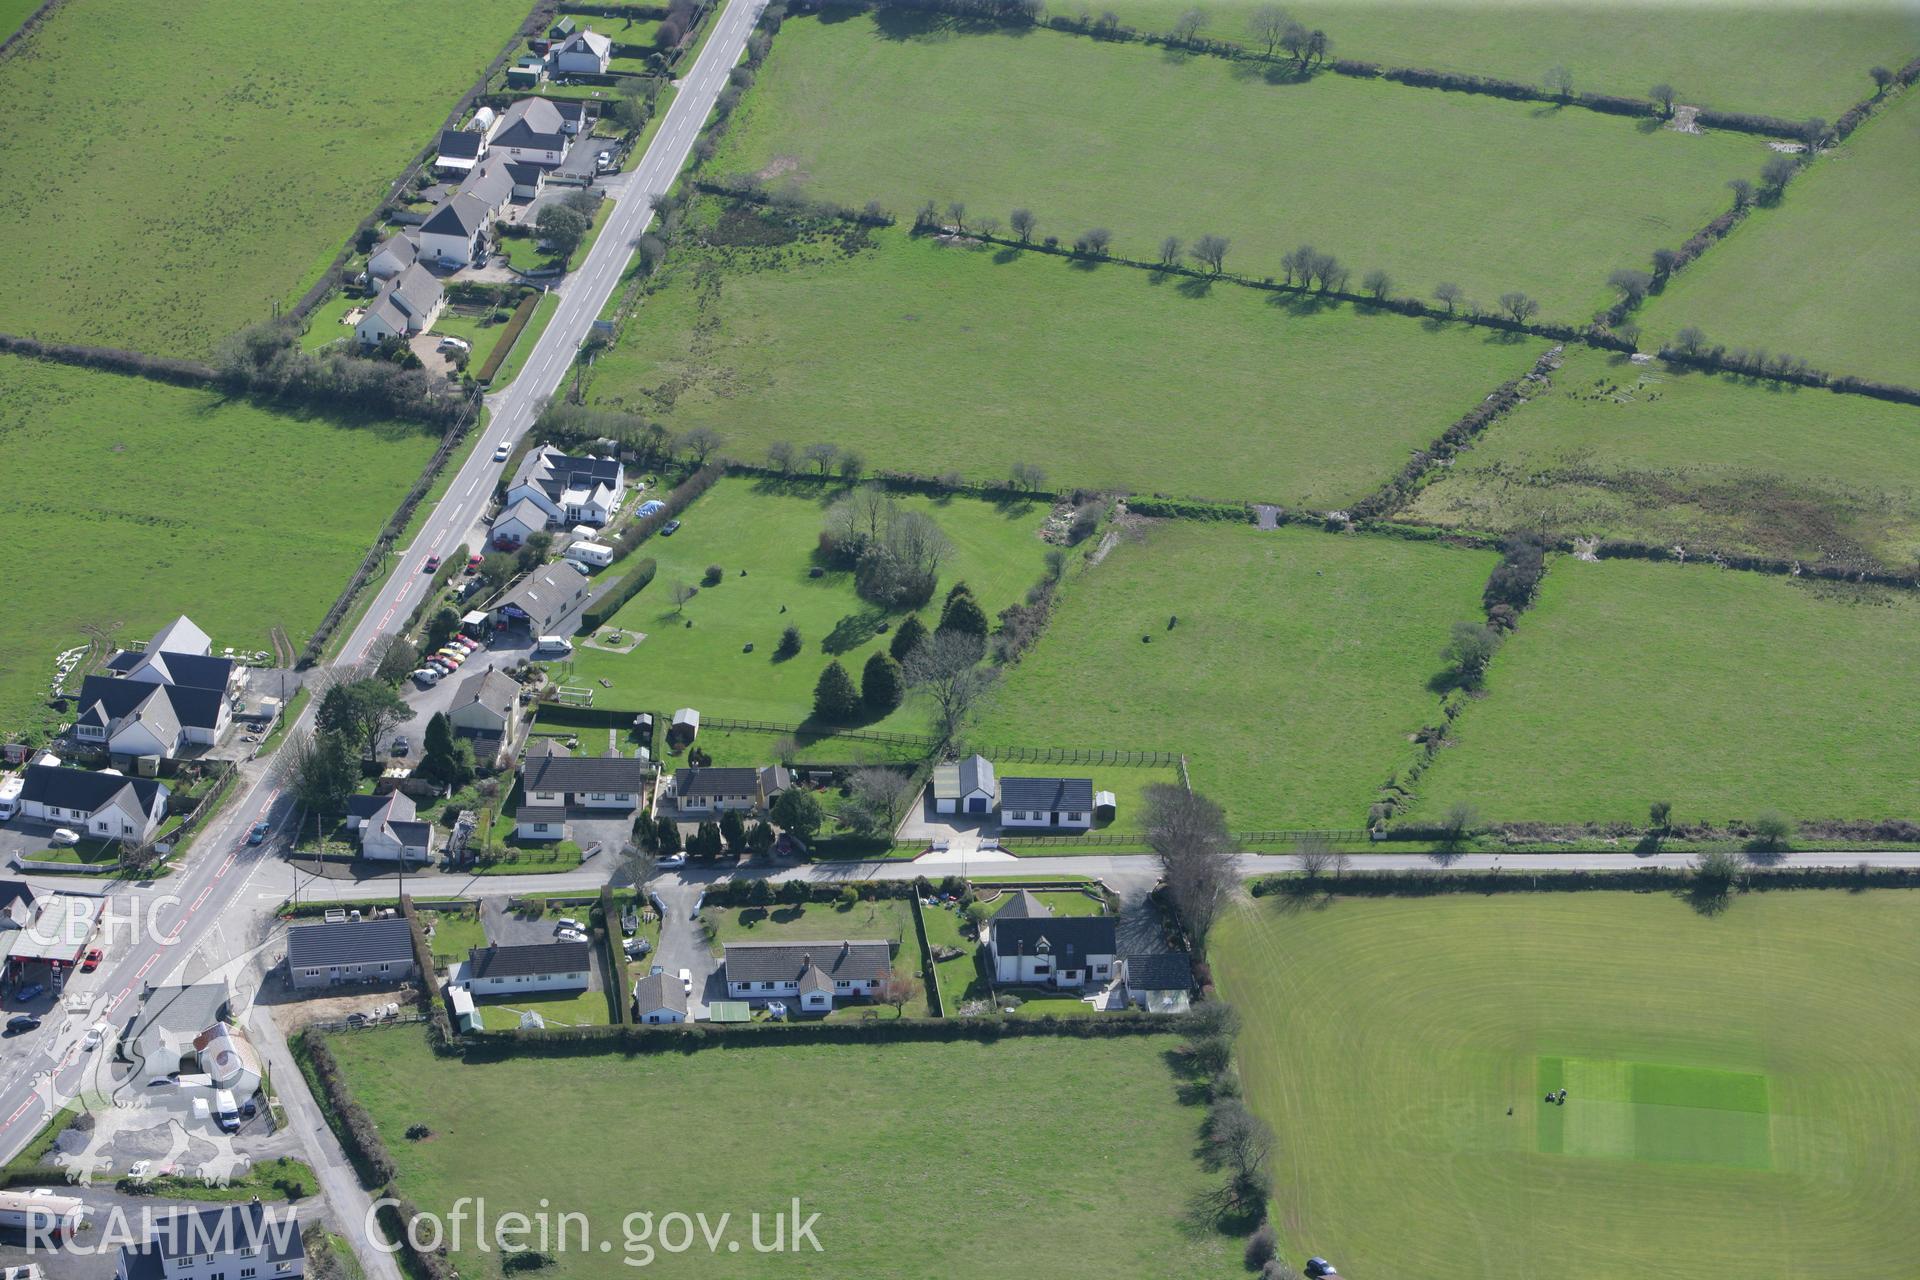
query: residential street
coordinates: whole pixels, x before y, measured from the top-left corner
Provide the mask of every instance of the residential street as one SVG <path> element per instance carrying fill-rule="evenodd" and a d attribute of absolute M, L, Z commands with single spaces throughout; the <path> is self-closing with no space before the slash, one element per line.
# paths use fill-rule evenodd
<path fill-rule="evenodd" d="M 222 921 L 241 936 L 285 898 L 292 872 L 282 860 L 292 803 L 282 794 L 276 756 L 244 767 L 236 796 L 198 838 L 183 867 L 146 889 L 93 882 L 93 891 L 112 895 L 106 959 L 94 990 L 100 993 L 91 1009 L 10 1048 L 0 1089 L 0 1157 L 9 1157 L 30 1140 L 67 1096 L 80 1032 L 94 1019 L 124 1020 L 143 985 L 166 982 L 187 954 Z M 757 21 L 765 0 L 733 0 L 719 14 L 697 59 L 582 267 L 567 280 L 560 305 L 513 384 L 488 400 L 489 417 L 458 472 L 342 647 L 338 665 L 353 666 L 369 655 L 376 640 L 404 624 L 430 577 L 420 569 L 427 556 L 453 551 L 483 512 L 501 468 L 491 459 L 497 445 L 514 443 L 531 428 L 540 405 L 569 374 L 574 354 L 618 284 L 637 240 L 654 216 L 649 193 L 664 192 L 682 166 Z M 246 828 L 264 818 L 275 828 L 263 846 L 244 845 Z M 253 880 L 270 867 L 278 874 L 263 881 L 283 891 L 257 890 Z M 311 700 L 290 733 L 308 728 L 314 711 Z M 59 888 L 85 890 L 89 882 L 59 876 Z M 36 891 L 53 887 L 52 878 L 35 878 Z"/>

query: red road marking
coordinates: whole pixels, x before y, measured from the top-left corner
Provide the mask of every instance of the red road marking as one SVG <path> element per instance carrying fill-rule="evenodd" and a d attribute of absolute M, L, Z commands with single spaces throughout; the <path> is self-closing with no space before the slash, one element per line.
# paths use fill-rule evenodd
<path fill-rule="evenodd" d="M 148 958 L 141 968 L 137 972 L 136 977 L 144 978 L 148 971 L 157 963 L 158 957 L 158 952 Z"/>
<path fill-rule="evenodd" d="M 29 1099 L 28 1101 L 22 1103 L 8 1118 L 6 1123 L 9 1127 L 15 1121 L 32 1106 L 33 1100 Z"/>
<path fill-rule="evenodd" d="M 189 914 L 197 911 L 203 904 L 212 891 L 213 886 L 210 884 L 203 889 L 188 909 Z"/>

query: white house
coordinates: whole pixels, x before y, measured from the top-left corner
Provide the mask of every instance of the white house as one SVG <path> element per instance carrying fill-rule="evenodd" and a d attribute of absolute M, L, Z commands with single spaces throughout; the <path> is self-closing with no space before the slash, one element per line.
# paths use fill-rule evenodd
<path fill-rule="evenodd" d="M 828 1012 L 840 1001 L 874 996 L 891 971 L 891 944 L 883 940 L 825 940 L 813 942 L 727 943 L 724 962 L 727 989 L 730 997 L 763 1003 L 768 1000 L 795 1000 L 804 1012 Z"/>
<path fill-rule="evenodd" d="M 549 58 L 556 75 L 588 74 L 603 75 L 607 73 L 612 55 L 613 40 L 587 27 L 574 32 L 550 49 Z"/>
<path fill-rule="evenodd" d="M 542 739 L 528 749 L 521 767 L 522 797 L 528 806 L 553 806 L 631 812 L 640 805 L 647 771 L 646 766 L 640 759 L 613 754 L 597 756 L 572 756 L 553 739 Z"/>
<path fill-rule="evenodd" d="M 556 805 L 535 805 L 523 803 L 515 812 L 516 836 L 520 840 L 541 841 L 558 841 L 566 838 L 568 832 L 565 807 Z"/>
<path fill-rule="evenodd" d="M 517 726 L 519 684 L 498 670 L 490 669 L 469 674 L 456 690 L 447 713 L 451 725 L 457 732 L 484 737 L 511 738 Z"/>
<path fill-rule="evenodd" d="M 348 828 L 359 833 L 362 855 L 371 860 L 424 863 L 432 859 L 434 834 L 431 823 L 417 820 L 414 800 L 402 791 L 396 790 L 384 796 L 356 796 L 349 800 L 347 819 Z"/>
<path fill-rule="evenodd" d="M 717 815 L 728 811 L 753 812 L 768 809 L 780 793 L 792 785 L 791 773 L 782 765 L 763 767 L 685 768 L 675 771 L 671 786 L 679 813 Z"/>
<path fill-rule="evenodd" d="M 443 288 L 433 274 L 416 262 L 385 282 L 365 309 L 355 329 L 356 336 L 363 345 L 375 346 L 390 339 L 411 337 L 430 329 L 446 305 Z"/>
<path fill-rule="evenodd" d="M 490 537 L 495 547 L 502 549 L 518 548 L 531 534 L 547 531 L 551 522 L 550 513 L 545 507 L 529 498 L 523 498 L 503 508 L 490 525 Z"/>
<path fill-rule="evenodd" d="M 487 219 L 498 218 L 510 203 L 514 193 L 514 182 L 508 171 L 511 162 L 501 157 L 490 157 L 470 171 L 458 189 L 457 194 L 469 196 L 480 201 L 485 206 Z"/>
<path fill-rule="evenodd" d="M 1114 916 L 1056 916 L 1033 895 L 1023 890 L 1014 900 L 983 925 L 982 939 L 989 949 L 996 983 L 1074 989 L 1090 985 L 1104 986 L 1116 977 L 1117 931 Z"/>
<path fill-rule="evenodd" d="M 31 820 L 52 824 L 76 826 L 93 836 L 136 843 L 151 837 L 167 814 L 169 788 L 154 779 L 125 776 L 111 769 L 96 772 L 37 764 L 27 766 L 19 799 L 22 815 Z"/>
<path fill-rule="evenodd" d="M 590 984 L 590 943 L 561 941 L 517 946 L 492 945 L 471 949 L 465 972 L 465 983 L 474 996 L 526 994 L 541 991 L 585 991 Z"/>
<path fill-rule="evenodd" d="M 577 119 L 584 109 L 575 104 L 572 112 L 564 112 L 559 104 L 544 98 L 519 99 L 507 108 L 493 133 L 490 145 L 492 153 L 510 160 L 533 163 L 550 168 L 563 164 L 572 143 L 572 131 L 568 129 L 569 117 Z"/>
<path fill-rule="evenodd" d="M 639 979 L 634 988 L 634 1010 L 637 1020 L 643 1024 L 678 1024 L 688 1020 L 689 1005 L 684 985 L 677 976 L 662 972 Z"/>
<path fill-rule="evenodd" d="M 421 259 L 448 268 L 459 268 L 485 261 L 488 243 L 487 232 L 492 213 L 484 199 L 471 195 L 457 192 L 434 209 L 415 231 Z"/>
<path fill-rule="evenodd" d="M 136 679 L 90 675 L 83 682 L 73 733 L 78 741 L 105 748 L 117 756 L 174 759 L 195 745 L 214 746 L 231 722 L 231 706 L 224 689 L 191 688 Z"/>
<path fill-rule="evenodd" d="M 145 1243 L 120 1247 L 116 1280 L 287 1280 L 304 1275 L 305 1255 L 299 1220 L 291 1207 L 269 1205 L 257 1200 L 201 1209 L 184 1209 L 153 1221 Z"/>
<path fill-rule="evenodd" d="M 378 245 L 370 257 L 367 270 L 371 279 L 381 281 L 391 280 L 417 261 L 419 256 L 418 246 L 411 234 L 402 231 Z"/>
<path fill-rule="evenodd" d="M 938 764 L 933 771 L 932 782 L 936 813 L 987 815 L 993 811 L 996 795 L 996 779 L 993 765 L 984 757 L 976 754 L 960 761 Z"/>
<path fill-rule="evenodd" d="M 1000 779 L 1000 824 L 1008 828 L 1039 828 L 1086 831 L 1093 823 L 1094 795 L 1091 780 L 1082 778 L 1007 777 Z"/>
<path fill-rule="evenodd" d="M 616 457 L 571 456 L 548 444 L 530 451 L 521 461 L 503 497 L 508 510 L 523 502 L 533 502 L 554 524 L 600 526 L 610 521 L 619 510 L 624 489 L 624 468 Z"/>

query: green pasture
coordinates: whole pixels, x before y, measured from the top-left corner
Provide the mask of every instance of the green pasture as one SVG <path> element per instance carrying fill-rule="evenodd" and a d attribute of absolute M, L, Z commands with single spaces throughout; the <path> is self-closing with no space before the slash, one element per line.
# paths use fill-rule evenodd
<path fill-rule="evenodd" d="M 1006 222 L 1015 206 L 1033 210 L 1039 233 L 1069 242 L 1096 225 L 1112 230 L 1116 252 L 1152 261 L 1164 237 L 1227 236 L 1227 268 L 1256 277 L 1282 275 L 1281 256 L 1304 242 L 1336 255 L 1353 269 L 1352 287 L 1373 267 L 1388 271 L 1398 292 L 1430 298 L 1437 282 L 1452 281 L 1489 309 L 1509 290 L 1533 295 L 1546 317 L 1581 324 L 1610 299 L 1605 279 L 1613 268 L 1642 265 L 1654 248 L 1676 246 L 1728 205 L 1727 179 L 1757 175 L 1768 153 L 1761 139 L 1732 133 L 1681 134 L 1649 120 L 1332 75 L 1270 83 L 1262 65 L 1096 41 L 1046 30 L 966 27 L 900 12 L 855 17 L 838 11 L 788 22 L 711 169 L 719 174 L 746 173 L 857 207 L 874 198 L 906 219 L 926 199 Z"/>
<path fill-rule="evenodd" d="M 1697 371 L 1571 346 L 1550 387 L 1487 431 L 1414 500 L 1408 514 L 1430 523 L 1486 529 L 1538 529 L 1559 537 L 1613 537 L 1657 545 L 1899 569 L 1920 562 L 1920 407 Z"/>
<path fill-rule="evenodd" d="M 1827 371 L 1912 386 L 1920 384 L 1920 291 L 1912 287 L 1920 274 L 1920 222 L 1911 215 L 1920 197 L 1920 94 L 1909 90 L 1792 182 L 1777 207 L 1761 209 L 1647 305 L 1642 319 L 1649 336 L 1668 342 L 1683 326 L 1699 327 L 1713 344 L 1794 354 Z"/>
<path fill-rule="evenodd" d="M 1058 257 L 915 240 L 898 230 L 880 233 L 850 254 L 823 240 L 749 253 L 727 243 L 678 250 L 672 268 L 596 366 L 591 398 L 687 429 L 704 426 L 723 431 L 735 456 L 758 460 L 770 442 L 829 442 L 860 451 L 872 467 L 1001 483 L 1016 462 L 1040 466 L 1054 487 L 1101 486 L 1206 498 L 1262 500 L 1324 509 L 1352 502 L 1378 486 L 1502 381 L 1525 372 L 1543 347 L 1539 341 L 1223 285 L 1209 289 L 1112 264 L 1089 269 Z M 757 234 L 763 222 L 729 213 L 708 235 L 725 243 Z"/>
<path fill-rule="evenodd" d="M 1690 565 L 1621 560 L 1592 563 L 1561 556 L 1552 561 L 1537 602 L 1492 662 L 1484 696 L 1455 720 L 1449 744 L 1420 781 L 1416 817 L 1437 817 L 1458 801 L 1471 803 L 1486 821 L 1644 822 L 1651 801 L 1669 801 L 1676 821 L 1734 823 L 1772 808 L 1793 819 L 1878 819 L 1911 815 L 1920 781 L 1910 745 L 1920 731 L 1920 710 L 1903 694 L 1920 680 L 1920 605 L 1910 593 Z"/>
<path fill-rule="evenodd" d="M 21 176 L 0 214 L 0 241 L 10 246 L 8 287 L 0 306 L 0 329 L 47 338 L 190 356 L 206 356 L 228 334 L 292 301 L 314 280 L 526 15 L 524 0 L 478 0 L 455 8 L 428 0 L 346 0 L 320 5 L 281 2 L 252 7 L 240 21 L 230 6 L 202 0 L 156 5 L 137 0 L 91 0 L 62 7 L 0 65 L 0 88 L 13 105 L 0 140 L 0 170 Z"/>
<path fill-rule="evenodd" d="M 1116 1275 L 1238 1276 L 1241 1242 L 1187 1221 L 1189 1200 L 1216 1181 L 1193 1158 L 1201 1109 L 1183 1103 L 1167 1062 L 1173 1037 L 1031 1038 L 992 1043 L 792 1044 L 680 1053 L 518 1059 L 482 1065 L 435 1056 L 416 1028 L 341 1036 L 330 1041 L 356 1097 L 369 1108 L 400 1167 L 396 1191 L 432 1214 L 449 1212 L 461 1196 L 485 1196 L 489 1214 L 536 1210 L 539 1199 L 586 1216 L 591 1236 L 612 1246 L 561 1253 L 558 1264 L 584 1280 L 648 1273 L 666 1277 L 757 1275 L 840 1280 L 897 1280 L 904 1272 L 963 1280 L 1003 1276 L 1010 1255 L 1036 1273 L 1068 1280 L 1105 1280 Z M 655 1229 L 667 1213 L 732 1214 L 728 1232 L 742 1248 L 669 1253 L 651 1236 L 628 1247 L 635 1211 L 651 1212 Z M 761 1213 L 763 1241 L 797 1196 L 821 1246 L 762 1256 L 750 1249 L 750 1214 Z M 500 1251 L 474 1249 L 470 1240 L 448 1260 L 474 1280 L 501 1276 Z M 689 1140 L 671 1160 L 638 1136 L 657 1131 L 666 1116 Z M 958 1128 L 953 1101 L 960 1093 L 982 1102 Z M 409 1143 L 400 1136 L 414 1122 L 433 1130 L 431 1140 Z M 565 1096 L 567 1106 L 529 1107 L 529 1099 Z"/>
<path fill-rule="evenodd" d="M 1007 676 L 976 719 L 975 740 L 1121 750 L 1166 750 L 1188 755 L 1193 788 L 1223 803 L 1232 830 L 1362 827 L 1381 784 L 1410 758 L 1409 735 L 1437 717 L 1439 695 L 1428 687 L 1444 666 L 1439 655 L 1453 621 L 1480 617 L 1480 591 L 1496 559 L 1491 553 L 1387 538 L 1333 535 L 1297 526 L 1262 532 L 1250 526 L 1165 522 L 1152 525 L 1138 543 L 1123 542 L 1100 564 L 1069 575 L 1048 633 Z M 1089 772 L 1103 789 L 1115 774 L 1147 771 L 1034 765 L 1033 771 Z"/>
<path fill-rule="evenodd" d="M 0 514 L 15 599 L 33 602 L 0 616 L 0 728 L 7 736 L 52 726 L 58 716 L 44 704 L 58 652 L 87 644 L 92 628 L 120 643 L 145 640 L 159 625 L 185 612 L 220 646 L 271 651 L 269 628 L 282 624 L 297 648 L 304 644 L 433 450 L 436 439 L 412 424 L 346 421 L 275 412 L 204 391 L 11 356 L 0 356 Z"/>
<path fill-rule="evenodd" d="M 1911 1237 L 1896 1206 L 1920 1196 L 1920 1167 L 1907 1157 L 1920 1135 L 1904 1086 L 1920 1042 L 1920 894 L 1891 890 L 1770 892 L 1736 897 L 1722 914 L 1704 917 L 1676 895 L 1615 892 L 1382 899 L 1259 899 L 1231 914 L 1215 933 L 1210 957 L 1217 986 L 1246 1022 L 1237 1047 L 1248 1101 L 1277 1131 L 1273 1214 L 1289 1257 L 1326 1256 L 1351 1275 L 1685 1280 L 1711 1274 L 1782 1280 L 1814 1275 L 1874 1280 L 1910 1270 Z"/>
<path fill-rule="evenodd" d="M 638 703 L 667 713 L 691 705 L 707 716 L 798 724 L 811 718 L 815 685 L 829 660 L 838 659 L 858 685 L 869 656 L 887 645 L 905 613 L 868 603 L 857 596 L 852 572 L 832 568 L 813 578 L 819 534 L 830 506 L 845 490 L 837 485 L 731 478 L 718 483 L 682 514 L 682 527 L 672 536 L 655 535 L 605 573 L 622 574 L 643 555 L 658 562 L 654 579 L 601 630 L 647 636 L 628 653 L 618 654 L 576 640 L 572 680 L 593 687 L 597 701 L 620 707 Z M 1019 600 L 1042 573 L 1044 544 L 1037 535 L 1048 513 L 1045 505 L 901 496 L 901 505 L 930 515 L 955 548 L 922 621 L 932 628 L 950 586 L 964 580 L 989 617 Z M 928 712 L 911 696 L 900 709 L 863 727 L 918 734 L 928 732 Z M 783 629 L 789 625 L 799 628 L 803 648 L 790 659 L 775 657 Z M 677 583 L 699 587 L 698 594 L 677 608 L 671 594 Z M 723 570 L 717 586 L 700 586 L 711 564 Z"/>
<path fill-rule="evenodd" d="M 1365 0 L 1311 0 L 1284 6 L 1291 18 L 1328 33 L 1334 57 L 1489 76 L 1537 84 L 1555 64 L 1569 68 L 1577 91 L 1641 97 L 1656 81 L 1671 83 L 1684 103 L 1798 119 L 1814 114 L 1832 119 L 1873 88 L 1867 72 L 1873 65 L 1899 66 L 1920 51 L 1920 10 L 1909 0 L 1849 0 L 1845 4 L 1757 3 L 1753 0 L 1698 0 L 1621 4 L 1559 0 L 1490 0 L 1476 4 Z M 1189 7 L 1185 0 L 1113 0 L 1094 11 L 1113 11 L 1124 24 L 1149 32 L 1167 32 Z M 1248 44 L 1253 0 L 1200 5 L 1207 18 L 1202 37 Z"/>

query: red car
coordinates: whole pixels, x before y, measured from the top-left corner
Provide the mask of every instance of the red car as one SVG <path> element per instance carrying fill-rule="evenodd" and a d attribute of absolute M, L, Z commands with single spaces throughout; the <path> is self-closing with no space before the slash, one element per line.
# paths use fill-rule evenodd
<path fill-rule="evenodd" d="M 82 972 L 93 972 L 98 968 L 103 958 L 103 951 L 98 947 L 87 950 L 80 967 Z"/>
<path fill-rule="evenodd" d="M 437 571 L 441 564 L 441 557 L 437 555 L 430 555 L 424 563 L 424 571 L 430 573 Z"/>
<path fill-rule="evenodd" d="M 483 556 L 478 554 L 471 554 L 468 559 L 467 566 L 470 570 L 479 568 L 483 562 Z"/>

